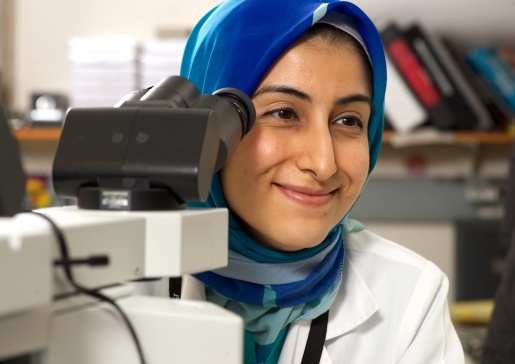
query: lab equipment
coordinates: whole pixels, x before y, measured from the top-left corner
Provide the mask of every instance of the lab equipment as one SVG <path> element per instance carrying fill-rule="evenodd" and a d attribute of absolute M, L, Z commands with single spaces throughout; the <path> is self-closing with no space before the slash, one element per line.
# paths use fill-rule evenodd
<path fill-rule="evenodd" d="M 184 209 L 186 201 L 201 201 L 207 197 L 213 174 L 222 167 L 254 121 L 255 113 L 251 100 L 243 93 L 234 89 L 222 89 L 211 95 L 200 95 L 191 82 L 178 76 L 161 80 L 154 88 L 137 91 L 127 96 L 114 108 L 86 109 L 70 109 L 67 114 L 53 165 L 54 186 L 58 195 L 78 197 L 78 205 L 43 209 L 30 213 L 13 214 L 12 203 L 0 220 L 0 361 L 15 358 L 27 358 L 27 363 L 77 364 L 130 363 L 241 363 L 243 356 L 243 323 L 240 317 L 209 302 L 136 295 L 130 281 L 173 277 L 227 266 L 227 237 L 228 213 L 226 209 Z M 2 164 L 2 174 L 16 170 L 16 164 Z M 119 313 L 108 301 L 114 301 L 124 314 Z M 131 330 L 124 324 L 122 315 L 129 319 Z M 107 297 L 104 302 L 95 298 L 95 294 Z M 138 345 L 144 354 L 138 358 Z M 2 189 L 15 187 L 1 184 Z M 82 293 L 93 292 L 93 298 Z"/>

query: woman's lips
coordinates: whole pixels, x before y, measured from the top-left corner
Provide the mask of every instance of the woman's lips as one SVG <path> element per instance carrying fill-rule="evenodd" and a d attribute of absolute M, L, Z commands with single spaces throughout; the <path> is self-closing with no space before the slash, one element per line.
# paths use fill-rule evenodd
<path fill-rule="evenodd" d="M 336 190 L 329 192 L 314 192 L 302 187 L 292 186 L 287 186 L 276 184 L 274 184 L 284 195 L 293 200 L 303 204 L 310 205 L 321 206 L 326 204 L 330 202 L 333 197 Z"/>

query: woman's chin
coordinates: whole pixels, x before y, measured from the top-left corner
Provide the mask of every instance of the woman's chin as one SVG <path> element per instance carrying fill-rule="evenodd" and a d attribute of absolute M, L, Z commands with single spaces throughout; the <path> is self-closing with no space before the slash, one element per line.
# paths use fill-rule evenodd
<path fill-rule="evenodd" d="M 275 237 L 275 239 L 260 243 L 258 240 L 258 243 L 271 250 L 285 252 L 294 252 L 314 247 L 322 243 L 325 238 L 328 234 L 313 234 L 299 233 L 298 231 L 292 232 L 286 236 Z"/>

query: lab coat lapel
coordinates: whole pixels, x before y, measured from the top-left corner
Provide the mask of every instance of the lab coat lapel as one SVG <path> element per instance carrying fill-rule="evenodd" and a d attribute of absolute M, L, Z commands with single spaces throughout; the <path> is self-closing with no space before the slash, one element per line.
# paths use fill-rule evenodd
<path fill-rule="evenodd" d="M 322 354 L 320 361 L 320 364 L 333 364 L 333 362 L 331 359 L 325 346 L 324 346 Z"/>
<path fill-rule="evenodd" d="M 379 308 L 372 293 L 353 265 L 351 259 L 346 259 L 343 271 L 343 282 L 335 300 L 329 312 L 329 319 L 326 337 L 326 341 L 342 335 L 352 330 L 367 321 Z M 311 321 L 302 321 L 291 324 L 278 364 L 299 364 L 301 363 L 310 328 Z M 326 347 L 324 347 L 320 363 L 323 364 L 333 364 Z"/>
<path fill-rule="evenodd" d="M 329 319 L 326 340 L 329 340 L 346 333 L 357 327 L 369 319 L 379 308 L 374 296 L 353 265 L 351 259 L 347 259 L 344 266 L 343 275 L 343 282 L 335 300 L 329 312 Z"/>

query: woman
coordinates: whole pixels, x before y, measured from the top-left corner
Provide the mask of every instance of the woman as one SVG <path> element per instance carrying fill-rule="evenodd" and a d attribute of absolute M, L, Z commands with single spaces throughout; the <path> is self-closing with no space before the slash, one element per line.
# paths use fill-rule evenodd
<path fill-rule="evenodd" d="M 463 352 L 449 318 L 446 300 L 448 280 L 436 266 L 415 254 L 368 231 L 359 223 L 346 218 L 363 189 L 376 161 L 381 142 L 386 71 L 383 48 L 377 30 L 365 14 L 353 4 L 337 1 L 324 3 L 314 0 L 227 0 L 208 13 L 197 25 L 189 38 L 180 74 L 191 80 L 202 93 L 211 93 L 223 87 L 236 87 L 251 96 L 257 111 L 257 120 L 222 170 L 214 178 L 208 200 L 202 206 L 229 208 L 229 267 L 196 275 L 183 283 L 183 297 L 207 299 L 242 316 L 245 322 L 245 363 L 301 363 L 312 320 L 322 321 L 329 311 L 325 341 L 316 360 L 325 363 L 463 363 Z"/>

